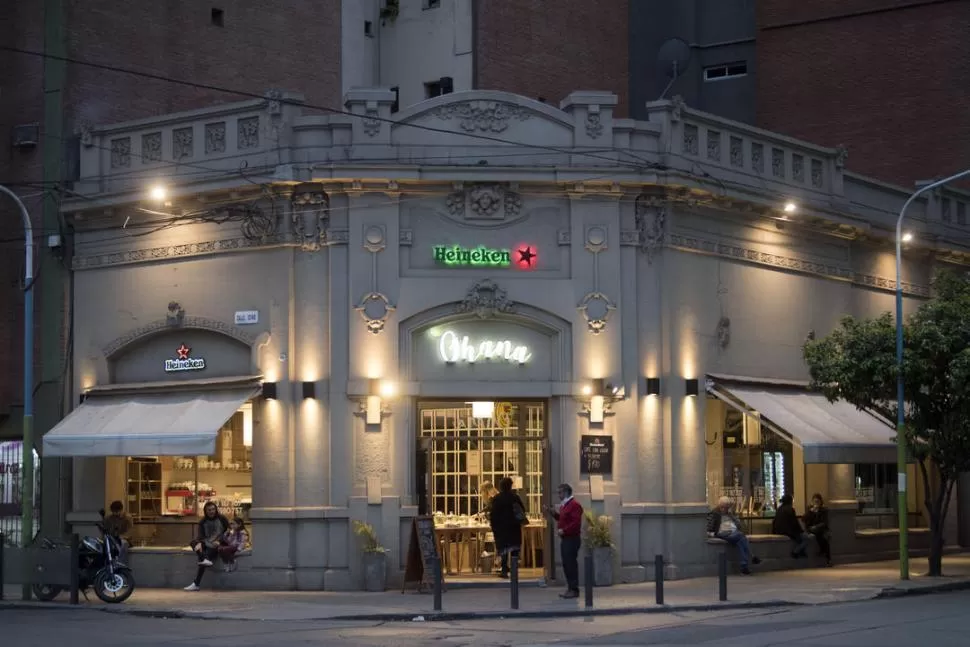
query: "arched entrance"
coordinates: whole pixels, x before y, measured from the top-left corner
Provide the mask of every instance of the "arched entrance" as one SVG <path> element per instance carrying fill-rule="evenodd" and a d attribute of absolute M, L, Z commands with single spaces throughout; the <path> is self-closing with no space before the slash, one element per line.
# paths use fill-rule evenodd
<path fill-rule="evenodd" d="M 446 569 L 451 578 L 490 577 L 503 566 L 489 524 L 488 504 L 502 478 L 509 478 L 520 496 L 529 522 L 523 528 L 521 559 L 522 577 L 539 577 L 553 569 L 551 528 L 543 517 L 542 506 L 549 501 L 553 478 L 552 449 L 561 437 L 560 394 L 556 386 L 569 381 L 570 363 L 568 324 L 550 314 L 524 306 L 517 306 L 516 312 L 459 313 L 448 307 L 407 321 L 402 328 L 402 373 L 408 381 L 420 383 L 420 395 L 413 402 L 414 497 L 421 515 L 433 515 Z"/>

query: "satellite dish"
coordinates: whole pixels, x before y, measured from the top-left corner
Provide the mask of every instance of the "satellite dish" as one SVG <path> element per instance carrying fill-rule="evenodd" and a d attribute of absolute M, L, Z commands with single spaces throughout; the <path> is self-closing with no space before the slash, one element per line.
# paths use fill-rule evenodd
<path fill-rule="evenodd" d="M 660 96 L 660 100 L 664 99 L 667 93 L 673 84 L 687 69 L 691 56 L 691 48 L 684 40 L 676 37 L 666 40 L 658 51 L 657 67 L 660 78 L 669 80 Z"/>

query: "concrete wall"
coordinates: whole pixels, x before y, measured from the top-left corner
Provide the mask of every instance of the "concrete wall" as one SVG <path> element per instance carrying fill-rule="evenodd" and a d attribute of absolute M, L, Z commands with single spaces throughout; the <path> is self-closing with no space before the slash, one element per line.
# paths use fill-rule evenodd
<path fill-rule="evenodd" d="M 630 83 L 631 113 L 636 118 L 645 118 L 647 102 L 658 100 L 671 79 L 671 58 L 666 55 L 665 43 L 678 38 L 688 47 L 686 65 L 680 64 L 678 77 L 669 88 L 666 97 L 681 95 L 690 106 L 727 118 L 747 123 L 755 123 L 756 79 L 755 13 L 753 0 L 684 0 L 674 3 L 657 0 L 640 0 L 630 3 Z M 745 76 L 715 81 L 704 81 L 704 68 L 738 62 L 746 62 L 748 70 Z"/>
<path fill-rule="evenodd" d="M 443 77 L 452 77 L 455 91 L 473 90 L 472 15 L 472 0 L 440 0 L 440 5 L 429 9 L 427 0 L 400 0 L 400 12 L 396 19 L 381 21 L 378 50 L 380 69 L 376 85 L 399 88 L 399 101 L 402 108 L 426 100 L 425 83 L 434 82 Z"/>

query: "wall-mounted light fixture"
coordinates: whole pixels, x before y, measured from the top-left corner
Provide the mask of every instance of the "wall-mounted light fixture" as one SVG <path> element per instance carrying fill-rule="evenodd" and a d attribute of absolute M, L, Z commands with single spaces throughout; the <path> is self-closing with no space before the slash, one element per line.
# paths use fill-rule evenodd
<path fill-rule="evenodd" d="M 316 397 L 315 390 L 316 382 L 308 381 L 304 381 L 302 384 L 302 394 L 304 399 L 312 399 Z"/>
<path fill-rule="evenodd" d="M 645 379 L 645 384 L 644 393 L 649 396 L 652 395 L 660 395 L 660 378 L 656 377 L 649 377 Z"/>
<path fill-rule="evenodd" d="M 277 382 L 262 382 L 262 395 L 265 399 L 269 400 L 273 400 L 277 399 Z"/>
<path fill-rule="evenodd" d="M 247 447 L 252 447 L 253 439 L 253 406 L 252 402 L 247 402 L 242 405 L 241 410 L 243 417 L 243 445 Z"/>
<path fill-rule="evenodd" d="M 611 404 L 625 398 L 625 387 L 606 383 L 601 377 L 592 380 L 582 388 L 582 395 L 589 399 L 580 415 L 589 415 L 590 423 L 597 424 L 602 424 L 606 415 L 612 415 Z"/>
<path fill-rule="evenodd" d="M 471 402 L 472 408 L 472 417 L 476 419 L 490 419 L 494 417 L 495 407 L 495 401 L 476 401 Z"/>
<path fill-rule="evenodd" d="M 362 405 L 361 410 L 364 416 L 367 425 L 380 425 L 384 415 L 391 411 L 385 406 L 387 400 L 393 397 L 396 393 L 396 389 L 394 384 L 384 380 L 372 379 L 369 383 L 368 395 L 362 401 Z"/>
<path fill-rule="evenodd" d="M 686 378 L 685 381 L 685 390 L 686 396 L 697 396 L 699 393 L 699 380 L 696 378 Z"/>

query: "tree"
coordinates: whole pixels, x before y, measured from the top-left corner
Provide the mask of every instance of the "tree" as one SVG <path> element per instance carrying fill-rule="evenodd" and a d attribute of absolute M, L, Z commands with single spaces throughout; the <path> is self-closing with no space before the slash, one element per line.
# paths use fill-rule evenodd
<path fill-rule="evenodd" d="M 963 274 L 943 270 L 934 279 L 934 295 L 904 322 L 904 349 L 903 364 L 905 411 L 903 438 L 909 455 L 917 462 L 925 493 L 925 507 L 930 519 L 931 541 L 929 560 L 929 575 L 942 575 L 943 528 L 953 489 L 960 473 L 970 470 L 970 279 Z M 846 316 L 837 329 L 825 338 L 806 342 L 803 355 L 809 367 L 813 389 L 821 392 L 831 401 L 842 399 L 858 407 L 876 411 L 892 421 L 897 420 L 895 325 L 891 314 L 887 313 L 875 319 L 861 320 Z"/>

